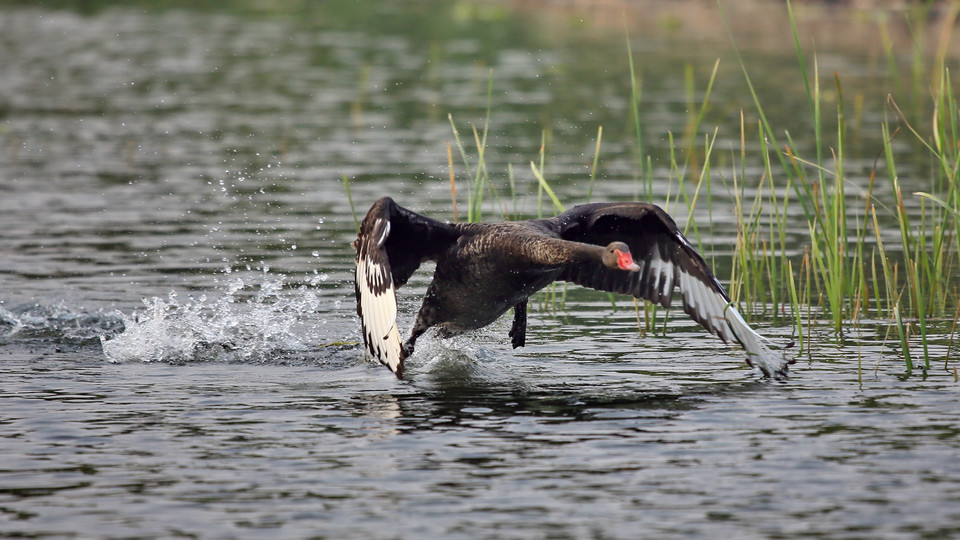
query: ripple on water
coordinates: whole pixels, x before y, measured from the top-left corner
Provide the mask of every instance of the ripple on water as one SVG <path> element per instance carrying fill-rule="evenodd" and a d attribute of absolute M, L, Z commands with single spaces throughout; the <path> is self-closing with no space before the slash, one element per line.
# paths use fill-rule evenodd
<path fill-rule="evenodd" d="M 621 33 L 610 43 L 580 35 L 541 38 L 542 24 L 448 2 L 376 3 L 321 2 L 293 13 L 235 11 L 94 6 L 85 12 L 10 7 L 0 10 L 0 232 L 0 537 L 23 537 L 382 538 L 888 537 L 960 536 L 960 424 L 956 419 L 957 383 L 941 368 L 949 331 L 936 338 L 936 369 L 906 377 L 898 345 L 887 340 L 886 321 L 865 322 L 842 338 L 817 332 L 787 381 L 764 381 L 744 365 L 744 356 L 675 316 L 661 332 L 638 336 L 632 303 L 613 311 L 605 297 L 570 290 L 563 305 L 532 301 L 527 348 L 512 350 L 506 338 L 509 320 L 452 341 L 424 336 L 403 382 L 361 355 L 351 289 L 354 225 L 340 175 L 348 176 L 358 211 L 383 194 L 440 219 L 452 219 L 446 155 L 450 113 L 475 167 L 471 130 L 492 109 L 483 162 L 498 188 L 511 176 L 518 191 L 516 203 L 487 198 L 486 217 L 538 213 L 537 182 L 523 172 L 544 143 L 550 180 L 564 203 L 583 201 L 599 124 L 605 131 L 594 199 L 632 199 L 639 191 L 635 144 L 622 128 L 631 101 Z M 678 192 L 657 167 L 674 150 L 669 134 L 688 123 L 682 66 L 689 64 L 691 80 L 707 80 L 719 48 L 676 38 L 634 35 L 634 55 L 644 72 L 645 146 L 652 154 L 651 190 L 661 198 Z M 760 161 L 742 164 L 742 194 L 716 188 L 698 242 L 720 267 L 728 263 L 736 196 L 751 200 L 765 171 Z M 801 121 L 807 98 L 779 66 L 796 65 L 791 41 L 788 59 L 761 57 L 771 120 L 783 129 Z M 719 111 L 740 109 L 740 65 L 721 61 L 711 101 Z M 865 115 L 887 97 L 887 82 L 865 76 L 845 81 L 848 95 L 863 93 Z M 401 292 L 401 327 L 408 330 L 430 273 L 427 267 Z M 799 257 L 808 231 L 805 222 L 789 221 L 785 237 Z M 849 161 L 844 173 L 852 184 L 870 177 L 873 149 L 867 161 Z M 733 122 L 717 131 L 721 147 L 740 132 L 740 116 L 720 114 Z M 897 166 L 904 180 L 927 166 L 903 159 Z M 790 329 L 761 324 L 763 333 L 786 341 Z M 801 154 L 816 141 L 802 139 L 803 129 L 789 129 Z M 888 199 L 890 188 L 879 183 L 873 196 Z M 455 178 L 470 178 L 456 157 Z"/>

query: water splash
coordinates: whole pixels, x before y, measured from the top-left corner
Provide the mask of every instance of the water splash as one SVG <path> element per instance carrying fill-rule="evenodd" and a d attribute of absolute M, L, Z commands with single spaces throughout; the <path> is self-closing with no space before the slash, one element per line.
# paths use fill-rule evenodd
<path fill-rule="evenodd" d="M 105 335 L 114 335 L 124 330 L 123 314 L 116 310 L 99 310 L 91 311 L 72 309 L 61 303 L 54 305 L 42 305 L 36 304 L 17 307 L 10 310 L 0 307 L 0 343 L 15 340 L 47 340 L 59 343 L 82 345 L 95 342 Z"/>
<path fill-rule="evenodd" d="M 255 361 L 316 350 L 316 346 L 305 340 L 318 334 L 325 321 L 316 319 L 315 315 L 320 312 L 321 302 L 314 287 L 319 276 L 302 286 L 285 290 L 283 276 L 276 277 L 265 274 L 261 281 L 228 275 L 223 291 L 212 298 L 205 294 L 195 298 L 182 299 L 174 292 L 163 298 L 144 299 L 144 310 L 123 316 L 125 331 L 114 337 L 104 336 L 101 340 L 104 354 L 110 362 L 145 361 L 187 362 L 192 361 Z"/>

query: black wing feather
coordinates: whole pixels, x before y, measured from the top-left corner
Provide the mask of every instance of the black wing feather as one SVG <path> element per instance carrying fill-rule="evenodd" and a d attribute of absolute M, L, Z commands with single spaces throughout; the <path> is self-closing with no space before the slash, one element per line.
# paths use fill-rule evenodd
<path fill-rule="evenodd" d="M 361 223 L 360 234 L 353 244 L 359 255 L 362 242 L 377 243 L 389 222 L 390 230 L 378 256 L 379 261 L 389 267 L 395 289 L 403 286 L 424 261 L 436 259 L 439 254 L 455 243 L 459 233 L 456 226 L 415 213 L 397 204 L 389 197 L 383 197 L 374 203 Z M 376 250 L 370 249 L 371 254 Z"/>
<path fill-rule="evenodd" d="M 599 261 L 568 266 L 561 279 L 599 290 L 628 294 L 670 308 L 674 288 L 681 287 L 684 311 L 696 322 L 725 341 L 735 337 L 722 320 L 723 308 L 730 300 L 723 288 L 703 259 L 682 234 L 671 217 L 658 206 L 645 203 L 596 203 L 578 206 L 556 218 L 561 224 L 560 234 L 563 239 L 603 246 L 615 241 L 623 242 L 628 245 L 636 263 L 641 267 L 640 274 L 607 268 Z M 689 291 L 683 291 L 683 283 L 690 279 L 696 280 L 712 294 L 705 298 L 691 297 Z"/>

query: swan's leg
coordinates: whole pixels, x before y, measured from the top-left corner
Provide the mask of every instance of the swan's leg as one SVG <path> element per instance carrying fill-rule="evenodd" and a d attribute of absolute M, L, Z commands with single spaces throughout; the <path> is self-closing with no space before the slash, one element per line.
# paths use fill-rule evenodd
<path fill-rule="evenodd" d="M 429 288 L 424 302 L 419 311 L 410 336 L 407 341 L 403 344 L 401 351 L 401 360 L 405 359 L 413 353 L 416 340 L 430 328 L 436 324 L 436 311 L 428 300 L 432 298 Z"/>
<path fill-rule="evenodd" d="M 525 339 L 527 320 L 527 300 L 524 300 L 514 306 L 514 319 L 512 327 L 508 334 L 512 339 L 513 348 L 521 347 L 525 345 Z"/>
<path fill-rule="evenodd" d="M 415 343 L 418 337 L 419 337 L 430 327 L 425 325 L 416 325 L 413 330 L 408 340 L 403 344 L 400 356 L 402 362 L 414 352 Z"/>

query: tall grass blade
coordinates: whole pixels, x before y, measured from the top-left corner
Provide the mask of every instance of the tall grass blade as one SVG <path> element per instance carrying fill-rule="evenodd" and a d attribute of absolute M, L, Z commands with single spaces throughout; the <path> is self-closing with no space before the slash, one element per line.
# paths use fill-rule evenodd
<path fill-rule="evenodd" d="M 565 211 L 564 205 L 563 205 L 555 194 L 553 190 L 544 178 L 541 171 L 534 162 L 530 161 L 531 169 L 541 188 L 545 191 L 552 201 L 557 212 L 561 212 Z"/>
<path fill-rule="evenodd" d="M 357 233 L 358 235 L 360 231 L 359 222 L 356 213 L 350 190 L 348 177 L 344 174 L 342 174 L 342 178 L 351 211 L 351 214 L 353 221 Z"/>
<path fill-rule="evenodd" d="M 591 202 L 595 182 L 599 158 L 602 138 L 602 126 L 599 126 L 598 129 L 595 150 L 591 169 L 589 185 L 587 197 L 587 202 Z"/>

